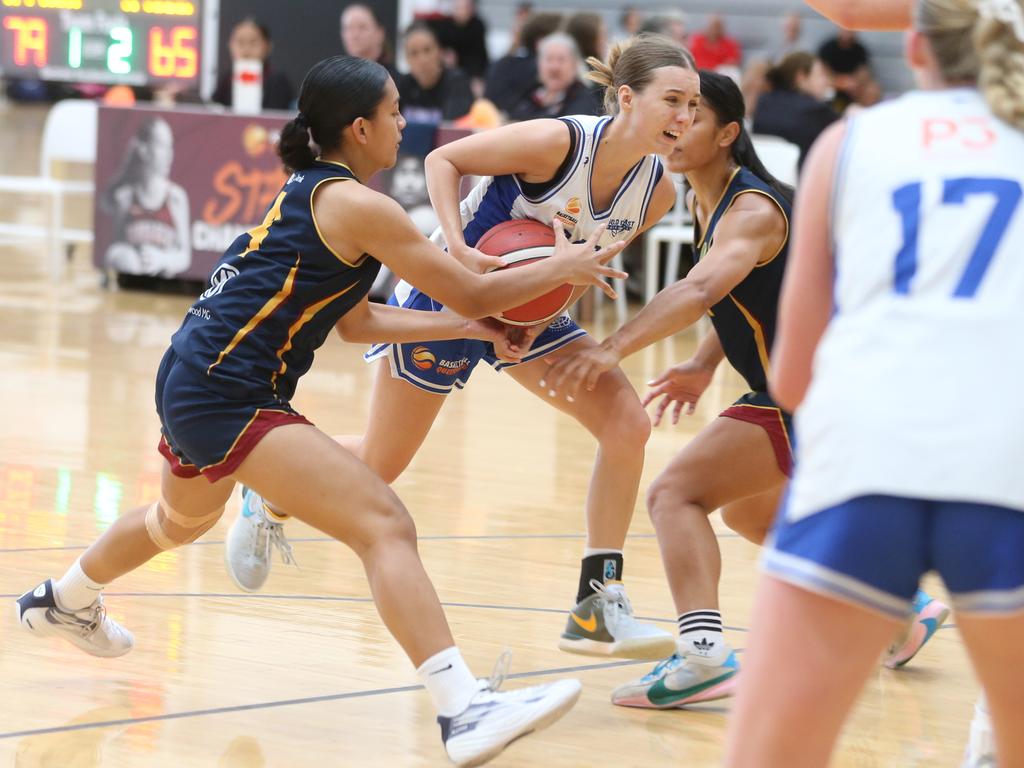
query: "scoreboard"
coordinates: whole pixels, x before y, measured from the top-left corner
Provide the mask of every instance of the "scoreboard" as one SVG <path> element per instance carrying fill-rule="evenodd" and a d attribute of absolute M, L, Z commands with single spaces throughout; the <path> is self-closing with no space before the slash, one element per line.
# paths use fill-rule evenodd
<path fill-rule="evenodd" d="M 0 71 L 9 76 L 50 80 L 135 85 L 157 85 L 170 82 L 197 83 L 200 75 L 201 30 L 203 25 L 202 0 L 0 0 Z"/>

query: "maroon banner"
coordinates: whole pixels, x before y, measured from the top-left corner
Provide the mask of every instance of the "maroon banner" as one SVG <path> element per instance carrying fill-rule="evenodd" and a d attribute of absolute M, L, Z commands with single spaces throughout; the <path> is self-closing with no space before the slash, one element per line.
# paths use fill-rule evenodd
<path fill-rule="evenodd" d="M 260 224 L 286 178 L 275 150 L 279 132 L 291 114 L 270 112 L 254 116 L 179 107 L 173 110 L 101 107 L 99 113 L 97 158 L 95 167 L 94 262 L 100 268 L 128 274 L 206 280 L 217 260 L 236 237 Z M 402 153 L 395 168 L 376 175 L 368 185 L 397 199 L 426 235 L 438 224 L 427 194 L 422 159 L 434 146 L 467 135 L 469 131 L 425 125 L 408 125 L 403 136 Z"/>
<path fill-rule="evenodd" d="M 237 235 L 258 225 L 286 178 L 275 150 L 280 129 L 292 115 L 282 113 L 251 116 L 179 107 L 173 110 L 101 107 L 99 113 L 97 157 L 95 169 L 94 262 L 98 267 L 123 273 L 206 280 L 214 264 Z"/>

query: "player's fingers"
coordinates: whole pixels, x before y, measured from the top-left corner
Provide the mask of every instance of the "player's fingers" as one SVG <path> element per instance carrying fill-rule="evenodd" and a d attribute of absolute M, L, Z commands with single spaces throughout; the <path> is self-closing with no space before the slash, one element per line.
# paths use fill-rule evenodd
<path fill-rule="evenodd" d="M 671 401 L 669 396 L 667 394 L 659 403 L 656 408 L 654 423 L 655 426 L 660 426 L 663 415 L 668 405 Z"/>
<path fill-rule="evenodd" d="M 617 299 L 617 293 L 611 285 L 600 279 L 595 279 L 594 285 L 598 286 L 609 298 L 613 300 Z"/>
<path fill-rule="evenodd" d="M 607 228 L 607 224 L 601 224 L 594 230 L 586 240 L 584 244 L 595 250 L 600 238 L 604 233 Z"/>
<path fill-rule="evenodd" d="M 684 401 L 676 401 L 673 408 L 672 419 L 672 424 L 677 426 L 682 406 L 684 405 Z"/>
<path fill-rule="evenodd" d="M 623 250 L 626 245 L 626 241 L 621 240 L 604 247 L 595 254 L 601 263 L 606 263 Z"/>
<path fill-rule="evenodd" d="M 624 279 L 628 278 L 628 273 L 611 267 L 603 266 L 598 269 L 599 273 L 609 278 Z"/>
<path fill-rule="evenodd" d="M 692 401 L 688 403 L 687 410 L 687 415 L 690 416 L 694 414 L 696 406 L 696 400 L 692 400 Z"/>

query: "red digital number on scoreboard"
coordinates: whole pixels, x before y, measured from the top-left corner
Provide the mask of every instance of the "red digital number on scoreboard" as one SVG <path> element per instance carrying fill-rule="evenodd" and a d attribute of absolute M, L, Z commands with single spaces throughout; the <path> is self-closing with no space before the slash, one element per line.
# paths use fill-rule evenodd
<path fill-rule="evenodd" d="M 11 31 L 13 36 L 13 61 L 18 66 L 26 66 L 45 67 L 48 62 L 48 26 L 45 19 L 38 17 L 7 16 L 2 19 L 4 28 Z"/>
<path fill-rule="evenodd" d="M 188 26 L 177 26 L 168 30 L 160 27 L 151 27 L 149 38 L 149 73 L 155 77 L 189 79 L 195 77 L 198 71 L 198 54 L 195 46 L 197 38 L 197 28 Z"/>

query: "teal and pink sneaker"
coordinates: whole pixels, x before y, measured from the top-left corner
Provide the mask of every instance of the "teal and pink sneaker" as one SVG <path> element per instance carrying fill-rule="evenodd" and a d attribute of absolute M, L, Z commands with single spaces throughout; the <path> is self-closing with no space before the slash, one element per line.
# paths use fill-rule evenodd
<path fill-rule="evenodd" d="M 943 603 L 918 590 L 913 601 L 913 615 L 906 628 L 888 649 L 884 662 L 884 666 L 894 669 L 904 666 L 917 654 L 943 624 L 950 614 L 950 608 Z"/>
<path fill-rule="evenodd" d="M 652 671 L 638 680 L 620 686 L 612 692 L 612 703 L 621 706 L 660 709 L 667 709 L 734 696 L 739 665 L 734 652 L 730 649 L 724 660 L 720 662 L 688 654 L 684 656 L 676 653 L 656 665 Z"/>

